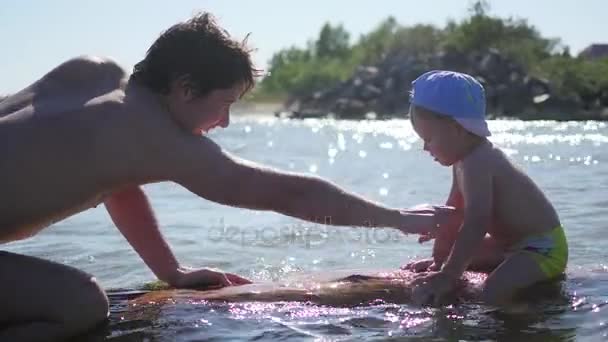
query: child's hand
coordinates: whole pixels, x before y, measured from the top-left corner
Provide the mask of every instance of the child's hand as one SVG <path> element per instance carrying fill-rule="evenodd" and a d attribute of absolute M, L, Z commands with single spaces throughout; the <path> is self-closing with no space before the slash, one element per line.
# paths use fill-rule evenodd
<path fill-rule="evenodd" d="M 440 272 L 433 272 L 419 277 L 412 282 L 413 287 L 412 298 L 413 302 L 419 305 L 430 304 L 439 305 L 444 297 L 453 291 L 456 287 L 458 279 L 451 276 L 446 273 Z"/>
<path fill-rule="evenodd" d="M 428 258 L 430 259 L 424 259 L 416 261 L 413 261 L 401 267 L 402 270 L 409 270 L 417 273 L 429 271 L 437 271 L 440 269 L 441 265 L 434 262 L 433 258 Z"/>
<path fill-rule="evenodd" d="M 427 270 L 429 266 L 431 266 L 434 262 L 435 261 L 431 258 L 429 259 L 425 259 L 414 261 L 411 262 L 401 267 L 402 268 L 400 269 L 413 271 L 419 273 L 417 272 L 422 272 Z"/>

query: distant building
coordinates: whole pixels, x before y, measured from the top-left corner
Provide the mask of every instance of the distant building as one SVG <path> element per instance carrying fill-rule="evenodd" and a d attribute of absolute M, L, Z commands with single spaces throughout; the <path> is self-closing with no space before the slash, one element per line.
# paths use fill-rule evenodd
<path fill-rule="evenodd" d="M 579 57 L 580 57 L 593 60 L 603 58 L 608 58 L 608 44 L 592 44 L 579 53 Z"/>

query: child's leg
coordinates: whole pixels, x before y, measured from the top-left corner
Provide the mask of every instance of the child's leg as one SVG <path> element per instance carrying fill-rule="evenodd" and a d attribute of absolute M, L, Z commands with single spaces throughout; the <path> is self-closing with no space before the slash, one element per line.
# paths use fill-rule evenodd
<path fill-rule="evenodd" d="M 93 277 L 83 272 L 71 267 L 36 258 L 0 251 L 0 341 L 50 341 L 63 340 L 68 337 L 84 332 L 106 319 L 108 314 L 108 299 Z"/>
<path fill-rule="evenodd" d="M 547 233 L 530 237 L 523 241 L 515 247 L 518 251 L 512 254 L 487 278 L 482 295 L 483 300 L 489 303 L 499 304 L 512 298 L 516 291 L 527 287 L 540 281 L 554 279 L 562 274 L 566 269 L 568 257 L 568 246 L 563 227 L 559 226 Z"/>
<path fill-rule="evenodd" d="M 495 239 L 489 236 L 486 236 L 481 245 L 478 252 L 474 255 L 473 259 L 469 265 L 468 270 L 490 273 L 500 265 L 505 259 L 505 248 L 501 244 L 497 243 Z"/>
<path fill-rule="evenodd" d="M 496 242 L 492 237 L 486 236 L 483 241 L 478 251 L 474 256 L 473 259 L 468 268 L 468 270 L 490 273 L 504 261 L 505 257 L 505 252 L 504 247 Z M 442 253 L 436 253 L 437 257 L 435 258 L 415 260 L 401 266 L 401 269 L 406 270 L 410 270 L 415 272 L 438 271 L 449 254 L 449 251 Z M 444 258 L 442 260 L 438 258 Z"/>
<path fill-rule="evenodd" d="M 481 296 L 481 300 L 487 304 L 499 305 L 511 300 L 517 291 L 523 289 L 541 281 L 548 279 L 547 275 L 542 271 L 537 262 L 530 253 L 522 252 L 518 252 L 510 256 L 489 275 L 485 283 Z"/>

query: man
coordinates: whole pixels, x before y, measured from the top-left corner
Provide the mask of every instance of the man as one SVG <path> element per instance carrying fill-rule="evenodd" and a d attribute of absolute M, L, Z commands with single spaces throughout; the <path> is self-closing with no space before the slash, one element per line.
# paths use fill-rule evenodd
<path fill-rule="evenodd" d="M 180 266 L 160 232 L 141 185 L 154 182 L 173 181 L 207 200 L 236 207 L 273 211 L 306 220 L 315 221 L 329 217 L 334 225 L 392 227 L 413 233 L 428 232 L 438 224 L 433 208 L 421 211 L 402 211 L 385 207 L 349 193 L 322 179 L 272 170 L 231 156 L 202 134 L 215 127 L 229 126 L 229 107 L 253 86 L 256 73 L 244 44 L 236 42 L 205 13 L 167 29 L 151 46 L 144 60 L 135 66 L 133 74 L 129 75 L 112 60 L 95 57 L 78 57 L 61 64 L 33 84 L 0 102 L 0 243 L 29 237 L 53 223 L 103 202 L 116 226 L 158 278 L 176 287 L 186 287 L 203 284 L 238 285 L 250 282 L 236 275 L 208 269 L 189 270 Z M 0 328 L 0 341 L 56 340 L 81 332 L 104 320 L 108 314 L 108 299 L 93 277 L 73 268 L 43 260 L 0 251 Z"/>

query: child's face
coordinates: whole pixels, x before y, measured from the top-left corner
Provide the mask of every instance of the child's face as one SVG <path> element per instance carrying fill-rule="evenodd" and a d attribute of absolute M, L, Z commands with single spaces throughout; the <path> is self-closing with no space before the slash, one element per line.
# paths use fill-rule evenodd
<path fill-rule="evenodd" d="M 414 130 L 423 141 L 423 149 L 429 152 L 432 157 L 440 164 L 446 166 L 450 166 L 456 162 L 460 154 L 461 144 L 461 131 L 456 123 L 448 119 L 438 118 L 428 115 L 422 115 L 416 112 L 420 110 L 413 107 L 410 111 L 410 117 Z"/>

